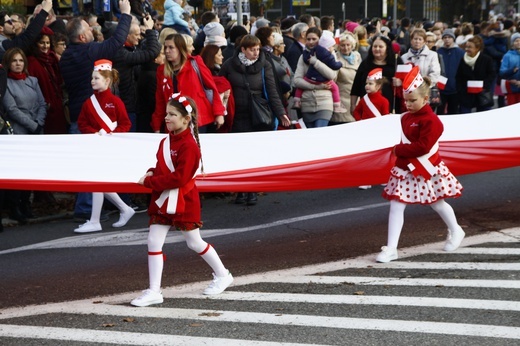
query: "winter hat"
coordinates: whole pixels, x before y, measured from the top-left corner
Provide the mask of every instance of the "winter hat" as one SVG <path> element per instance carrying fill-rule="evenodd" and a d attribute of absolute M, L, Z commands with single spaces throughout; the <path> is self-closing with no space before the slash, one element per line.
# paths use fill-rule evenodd
<path fill-rule="evenodd" d="M 224 34 L 224 28 L 220 23 L 216 22 L 210 22 L 204 26 L 203 30 L 206 36 L 223 36 Z"/>
<path fill-rule="evenodd" d="M 221 36 L 206 36 L 204 43 L 204 46 L 211 45 L 209 44 L 215 45 L 219 47 L 227 46 L 227 41 L 225 37 Z"/>
<path fill-rule="evenodd" d="M 239 25 L 235 25 L 229 32 L 229 36 L 230 42 L 234 44 L 239 37 L 243 36 L 248 34 L 248 33 L 247 29 L 243 26 Z"/>
<path fill-rule="evenodd" d="M 262 27 L 266 27 L 269 26 L 270 21 L 264 18 L 259 18 L 261 19 L 257 19 L 256 23 L 255 21 L 256 27 L 257 29 Z"/>
<path fill-rule="evenodd" d="M 111 71 L 112 69 L 112 62 L 109 60 L 105 59 L 101 59 L 94 62 L 94 71 L 99 71 L 104 70 Z"/>
<path fill-rule="evenodd" d="M 345 24 L 345 29 L 349 31 L 350 32 L 354 32 L 354 29 L 358 26 L 360 25 L 356 22 L 354 22 L 350 21 Z"/>
<path fill-rule="evenodd" d="M 423 82 L 423 78 L 420 73 L 419 66 L 414 66 L 411 71 L 407 74 L 403 82 L 403 93 L 408 94 L 416 90 Z"/>
<path fill-rule="evenodd" d="M 512 45 L 515 41 L 515 40 L 520 38 L 520 33 L 516 32 L 517 33 L 512 34 L 511 39 L 511 43 Z"/>
<path fill-rule="evenodd" d="M 367 80 L 371 80 L 373 81 L 378 80 L 383 78 L 382 72 L 383 72 L 382 68 L 376 68 L 372 70 L 368 73 Z"/>
<path fill-rule="evenodd" d="M 319 40 L 319 45 L 327 49 L 328 49 L 336 44 L 334 37 L 327 35 L 322 35 Z"/>
<path fill-rule="evenodd" d="M 445 29 L 442 34 L 442 38 L 446 37 L 444 36 L 449 36 L 453 38 L 455 41 L 456 37 L 453 30 L 451 29 Z"/>

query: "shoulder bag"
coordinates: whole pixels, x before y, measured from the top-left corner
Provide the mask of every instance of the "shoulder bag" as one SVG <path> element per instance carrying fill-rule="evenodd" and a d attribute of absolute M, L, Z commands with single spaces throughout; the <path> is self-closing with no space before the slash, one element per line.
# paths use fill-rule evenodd
<path fill-rule="evenodd" d="M 204 91 L 206 95 L 206 97 L 210 103 L 211 105 L 213 102 L 213 97 L 214 97 L 212 89 L 206 87 L 202 79 L 202 77 L 197 63 L 195 59 L 191 59 L 191 63 L 198 77 Z"/>
<path fill-rule="evenodd" d="M 262 68 L 262 75 L 263 93 L 255 93 L 251 91 L 250 86 L 244 73 L 243 76 L 245 85 L 250 95 L 250 110 L 252 126 L 255 131 L 269 131 L 274 129 L 274 120 L 272 111 L 269 104 L 268 98 L 265 87 L 264 68 Z"/>
<path fill-rule="evenodd" d="M 488 90 L 485 89 L 477 95 L 478 105 L 480 107 L 485 108 L 493 106 L 494 103 L 493 96 L 492 92 Z"/>

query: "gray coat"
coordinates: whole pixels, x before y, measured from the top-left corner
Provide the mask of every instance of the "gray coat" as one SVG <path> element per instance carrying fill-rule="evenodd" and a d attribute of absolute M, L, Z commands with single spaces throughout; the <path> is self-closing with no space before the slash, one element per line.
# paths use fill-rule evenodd
<path fill-rule="evenodd" d="M 43 96 L 36 77 L 28 77 L 24 80 L 16 80 L 9 78 L 7 80 L 7 88 L 6 93 L 3 99 L 3 103 L 7 120 L 9 120 L 13 128 L 15 134 L 30 134 L 35 133 L 40 125 L 40 132 L 44 125 L 47 113 L 45 100 Z"/>
<path fill-rule="evenodd" d="M 266 59 L 263 51 L 261 51 L 258 60 L 252 65 L 247 67 L 241 63 L 238 57 L 239 50 L 236 50 L 235 55 L 224 63 L 219 73 L 220 76 L 224 76 L 232 85 L 235 102 L 235 111 L 232 132 L 249 132 L 253 131 L 251 122 L 249 94 L 248 90 L 245 84 L 244 75 L 249 84 L 251 91 L 259 94 L 263 93 L 262 68 L 264 69 L 265 86 L 273 114 L 279 118 L 286 114 L 285 110 L 279 97 L 271 63 Z"/>

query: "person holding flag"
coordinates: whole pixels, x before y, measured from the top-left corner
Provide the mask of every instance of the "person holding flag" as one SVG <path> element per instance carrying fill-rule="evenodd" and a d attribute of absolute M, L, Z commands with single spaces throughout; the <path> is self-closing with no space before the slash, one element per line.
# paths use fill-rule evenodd
<path fill-rule="evenodd" d="M 458 93 L 460 104 L 460 113 L 470 113 L 474 107 L 477 112 L 491 109 L 493 105 L 493 91 L 495 84 L 494 82 L 496 77 L 495 65 L 492 58 L 484 53 L 484 43 L 481 37 L 477 35 L 471 38 L 466 42 L 465 49 L 465 54 L 457 70 L 456 79 Z"/>
<path fill-rule="evenodd" d="M 444 251 L 454 251 L 460 246 L 465 234 L 458 222 L 451 206 L 445 202 L 445 198 L 461 196 L 463 188 L 444 163 L 439 154 L 439 146 L 438 142 L 443 132 L 443 124 L 429 105 L 429 99 L 431 80 L 427 77 L 422 77 L 418 66 L 414 66 L 405 78 L 403 84 L 404 101 L 408 111 L 401 116 L 401 143 L 394 146 L 393 153 L 397 157 L 395 164 L 390 173 L 389 181 L 383 192 L 383 198 L 390 200 L 390 206 L 387 245 L 382 248 L 376 259 L 377 262 L 386 263 L 398 258 L 397 246 L 404 222 L 404 212 L 407 204 L 415 204 L 428 205 L 437 212 L 448 227 L 448 235 Z"/>

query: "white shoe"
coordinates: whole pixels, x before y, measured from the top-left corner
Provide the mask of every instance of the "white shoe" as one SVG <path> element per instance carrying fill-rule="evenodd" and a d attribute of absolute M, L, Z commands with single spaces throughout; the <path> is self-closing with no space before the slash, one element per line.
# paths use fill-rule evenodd
<path fill-rule="evenodd" d="M 448 252 L 456 250 L 460 245 L 465 236 L 465 233 L 460 226 L 456 229 L 456 230 L 452 231 L 448 229 L 448 233 L 447 240 L 445 246 L 443 250 Z"/>
<path fill-rule="evenodd" d="M 226 288 L 230 286 L 233 281 L 233 277 L 231 273 L 228 270 L 228 275 L 221 277 L 216 276 L 213 272 L 213 279 L 209 286 L 203 291 L 204 296 L 205 295 L 216 295 L 222 293 Z"/>
<path fill-rule="evenodd" d="M 135 299 L 131 301 L 131 305 L 139 307 L 143 307 L 155 304 L 159 304 L 163 303 L 163 296 L 161 292 L 157 292 L 150 290 L 152 289 L 146 289 L 148 290 L 144 290 L 142 295 Z"/>
<path fill-rule="evenodd" d="M 101 231 L 102 229 L 102 227 L 100 223 L 98 222 L 91 222 L 90 220 L 85 223 L 81 225 L 73 231 L 76 233 L 87 233 Z"/>
<path fill-rule="evenodd" d="M 358 189 L 362 190 L 366 190 L 372 188 L 372 186 L 370 185 L 361 185 L 363 186 L 359 186 Z"/>
<path fill-rule="evenodd" d="M 386 246 L 384 246 L 380 249 L 382 250 L 378 255 L 376 258 L 376 262 L 383 263 L 387 263 L 393 260 L 399 259 L 398 258 L 397 248 L 389 248 Z"/>
<path fill-rule="evenodd" d="M 125 226 L 135 213 L 136 213 L 135 210 L 130 207 L 128 207 L 128 209 L 120 214 L 120 217 L 118 221 L 111 225 L 113 227 L 117 228 Z"/>

